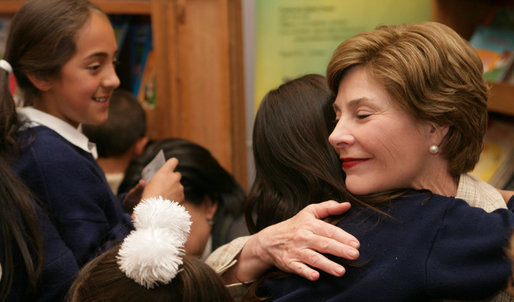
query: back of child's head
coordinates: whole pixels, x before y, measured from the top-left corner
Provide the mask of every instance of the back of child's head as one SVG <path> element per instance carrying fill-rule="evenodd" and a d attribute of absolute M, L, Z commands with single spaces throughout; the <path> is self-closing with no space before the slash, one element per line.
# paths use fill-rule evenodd
<path fill-rule="evenodd" d="M 168 138 L 148 143 L 146 148 L 144 154 L 134 159 L 129 165 L 125 174 L 125 177 L 119 189 L 119 193 L 126 192 L 135 186 L 141 178 L 141 173 L 143 169 L 157 154 L 162 149 L 166 159 L 176 157 L 179 161 L 176 171 L 181 173 L 181 183 L 183 184 L 186 201 L 199 205 L 203 203 L 206 196 L 219 203 L 219 208 L 222 212 L 225 207 L 228 215 L 236 217 L 242 213 L 242 202 L 245 198 L 245 193 L 243 189 L 230 173 L 224 169 L 209 151 L 200 145 L 185 139 L 177 138 Z"/>
<path fill-rule="evenodd" d="M 262 101 L 256 115 L 253 132 L 253 147 L 256 171 L 256 177 L 249 194 L 246 206 L 246 217 L 250 232 L 256 232 L 272 224 L 288 219 L 310 203 L 319 202 L 330 199 L 347 200 L 344 186 L 340 184 L 345 175 L 340 168 L 339 159 L 327 139 L 334 125 L 335 114 L 332 108 L 334 96 L 328 88 L 323 75 L 309 74 L 289 81 L 268 92 Z M 257 219 L 253 221 L 257 212 Z"/>
<path fill-rule="evenodd" d="M 151 289 L 146 288 L 128 277 L 120 270 L 117 257 L 119 250 L 119 245 L 99 256 L 83 267 L 76 280 L 70 289 L 68 301 L 73 302 L 113 302 L 118 301 L 122 302 L 141 301 L 163 302 L 174 301 L 232 301 L 230 295 L 224 286 L 219 276 L 206 264 L 197 257 L 185 255 L 180 273 L 169 284 L 161 284 Z"/>
<path fill-rule="evenodd" d="M 128 150 L 141 138 L 145 136 L 146 132 L 146 119 L 145 112 L 141 104 L 133 94 L 125 90 L 119 89 L 114 91 L 111 97 L 109 105 L 109 116 L 107 121 L 99 125 L 83 125 L 83 132 L 92 142 L 96 143 L 99 157 L 105 158 L 110 157 L 116 157 L 122 155 Z"/>
<path fill-rule="evenodd" d="M 25 104 L 30 106 L 40 93 L 26 75 L 33 75 L 43 79 L 58 78 L 62 67 L 74 54 L 76 50 L 76 43 L 77 34 L 90 18 L 92 9 L 103 14 L 101 10 L 87 0 L 28 0 L 20 9 L 13 18 L 11 22 L 3 60 L 10 65 Z M 0 147 L 2 151 L 7 150 L 14 144 L 13 136 L 20 123 L 16 115 L 15 104 L 8 85 L 8 72 L 0 70 L 0 127 Z"/>
<path fill-rule="evenodd" d="M 177 203 L 162 199 L 152 198 L 143 202 L 134 209 L 135 230 L 126 238 L 122 244 L 111 249 L 94 259 L 83 267 L 68 293 L 68 301 L 74 302 L 99 301 L 121 301 L 125 302 L 138 301 L 232 301 L 231 296 L 218 275 L 208 266 L 196 257 L 184 255 L 183 246 L 187 239 L 190 223 L 190 217 L 182 206 Z"/>
<path fill-rule="evenodd" d="M 118 189 L 118 193 L 127 192 L 136 185 L 141 178 L 141 173 L 144 167 L 162 150 L 166 159 L 177 158 L 180 163 L 175 170 L 181 174 L 181 183 L 184 188 L 185 201 L 198 207 L 206 203 L 206 196 L 212 201 L 217 203 L 217 209 L 213 219 L 212 238 L 212 247 L 216 248 L 230 240 L 232 235 L 227 229 L 233 221 L 243 217 L 243 204 L 246 197 L 245 191 L 233 176 L 223 168 L 209 150 L 200 145 L 185 139 L 177 138 L 168 138 L 148 143 L 144 154 L 132 160 L 127 169 L 123 180 Z"/>

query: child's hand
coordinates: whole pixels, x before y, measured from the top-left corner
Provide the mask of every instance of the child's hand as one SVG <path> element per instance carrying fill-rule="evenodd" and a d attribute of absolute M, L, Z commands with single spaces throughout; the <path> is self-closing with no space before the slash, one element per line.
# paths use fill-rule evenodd
<path fill-rule="evenodd" d="M 133 210 L 134 207 L 141 201 L 142 195 L 143 192 L 146 184 L 144 180 L 141 179 L 136 186 L 133 187 L 126 195 L 122 202 L 123 207 L 125 212 L 132 214 Z"/>
<path fill-rule="evenodd" d="M 178 164 L 178 160 L 175 158 L 171 158 L 162 166 L 146 185 L 142 194 L 142 199 L 161 196 L 172 201 L 180 202 L 184 201 L 184 189 L 180 182 L 181 177 L 180 173 L 174 171 Z"/>

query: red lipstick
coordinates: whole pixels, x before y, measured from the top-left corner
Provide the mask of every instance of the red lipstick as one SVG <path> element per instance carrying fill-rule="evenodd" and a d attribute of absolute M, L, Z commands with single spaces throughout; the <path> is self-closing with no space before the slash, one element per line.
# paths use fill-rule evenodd
<path fill-rule="evenodd" d="M 345 169 L 349 169 L 357 165 L 366 161 L 367 161 L 367 159 L 351 158 L 343 158 L 341 159 L 342 163 L 342 168 Z"/>

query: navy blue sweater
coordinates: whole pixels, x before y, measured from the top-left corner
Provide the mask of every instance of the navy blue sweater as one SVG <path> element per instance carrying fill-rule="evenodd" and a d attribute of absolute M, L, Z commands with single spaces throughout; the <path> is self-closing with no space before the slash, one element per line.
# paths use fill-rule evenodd
<path fill-rule="evenodd" d="M 297 276 L 292 276 L 278 280 L 267 280 L 260 289 L 262 294 L 273 297 L 270 301 L 423 301 L 444 298 L 476 299 L 490 296 L 507 285 L 508 279 L 511 275 L 511 265 L 504 252 L 503 248 L 507 246 L 514 224 L 514 216 L 511 211 L 514 204 L 514 197 L 509 201 L 509 210 L 503 209 L 487 214 L 483 209 L 470 207 L 462 200 L 435 195 L 431 199 L 426 193 L 415 193 L 392 202 L 389 206 L 384 208 L 394 219 L 389 218 L 367 209 L 352 209 L 339 224 L 341 228 L 357 237 L 361 243 L 359 259 L 352 265 L 344 264 L 348 272 L 339 278 L 322 273 L 318 281 L 312 282 Z"/>
<path fill-rule="evenodd" d="M 129 215 L 124 212 L 120 201 L 114 196 L 107 183 L 103 172 L 92 155 L 77 147 L 49 128 L 44 126 L 38 126 L 19 133 L 19 139 L 24 147 L 14 164 L 14 169 L 36 196 L 46 207 L 50 217 L 64 242 L 74 255 L 79 267 L 116 243 L 120 242 L 132 230 L 132 223 Z"/>
<path fill-rule="evenodd" d="M 44 211 L 36 203 L 36 208 L 38 216 L 44 251 L 43 264 L 43 271 L 34 297 L 30 296 L 27 290 L 28 280 L 24 266 L 24 262 L 20 250 L 15 250 L 13 254 L 13 261 L 15 266 L 12 286 L 6 301 L 62 301 L 69 287 L 73 281 L 79 269 L 74 256 L 64 243 L 53 225 Z"/>

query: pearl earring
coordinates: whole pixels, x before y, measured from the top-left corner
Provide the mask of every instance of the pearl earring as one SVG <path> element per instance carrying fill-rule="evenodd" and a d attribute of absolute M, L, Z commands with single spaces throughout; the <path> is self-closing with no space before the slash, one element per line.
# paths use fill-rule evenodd
<path fill-rule="evenodd" d="M 429 149 L 429 152 L 432 154 L 437 154 L 439 151 L 439 147 L 436 145 L 431 145 Z"/>

